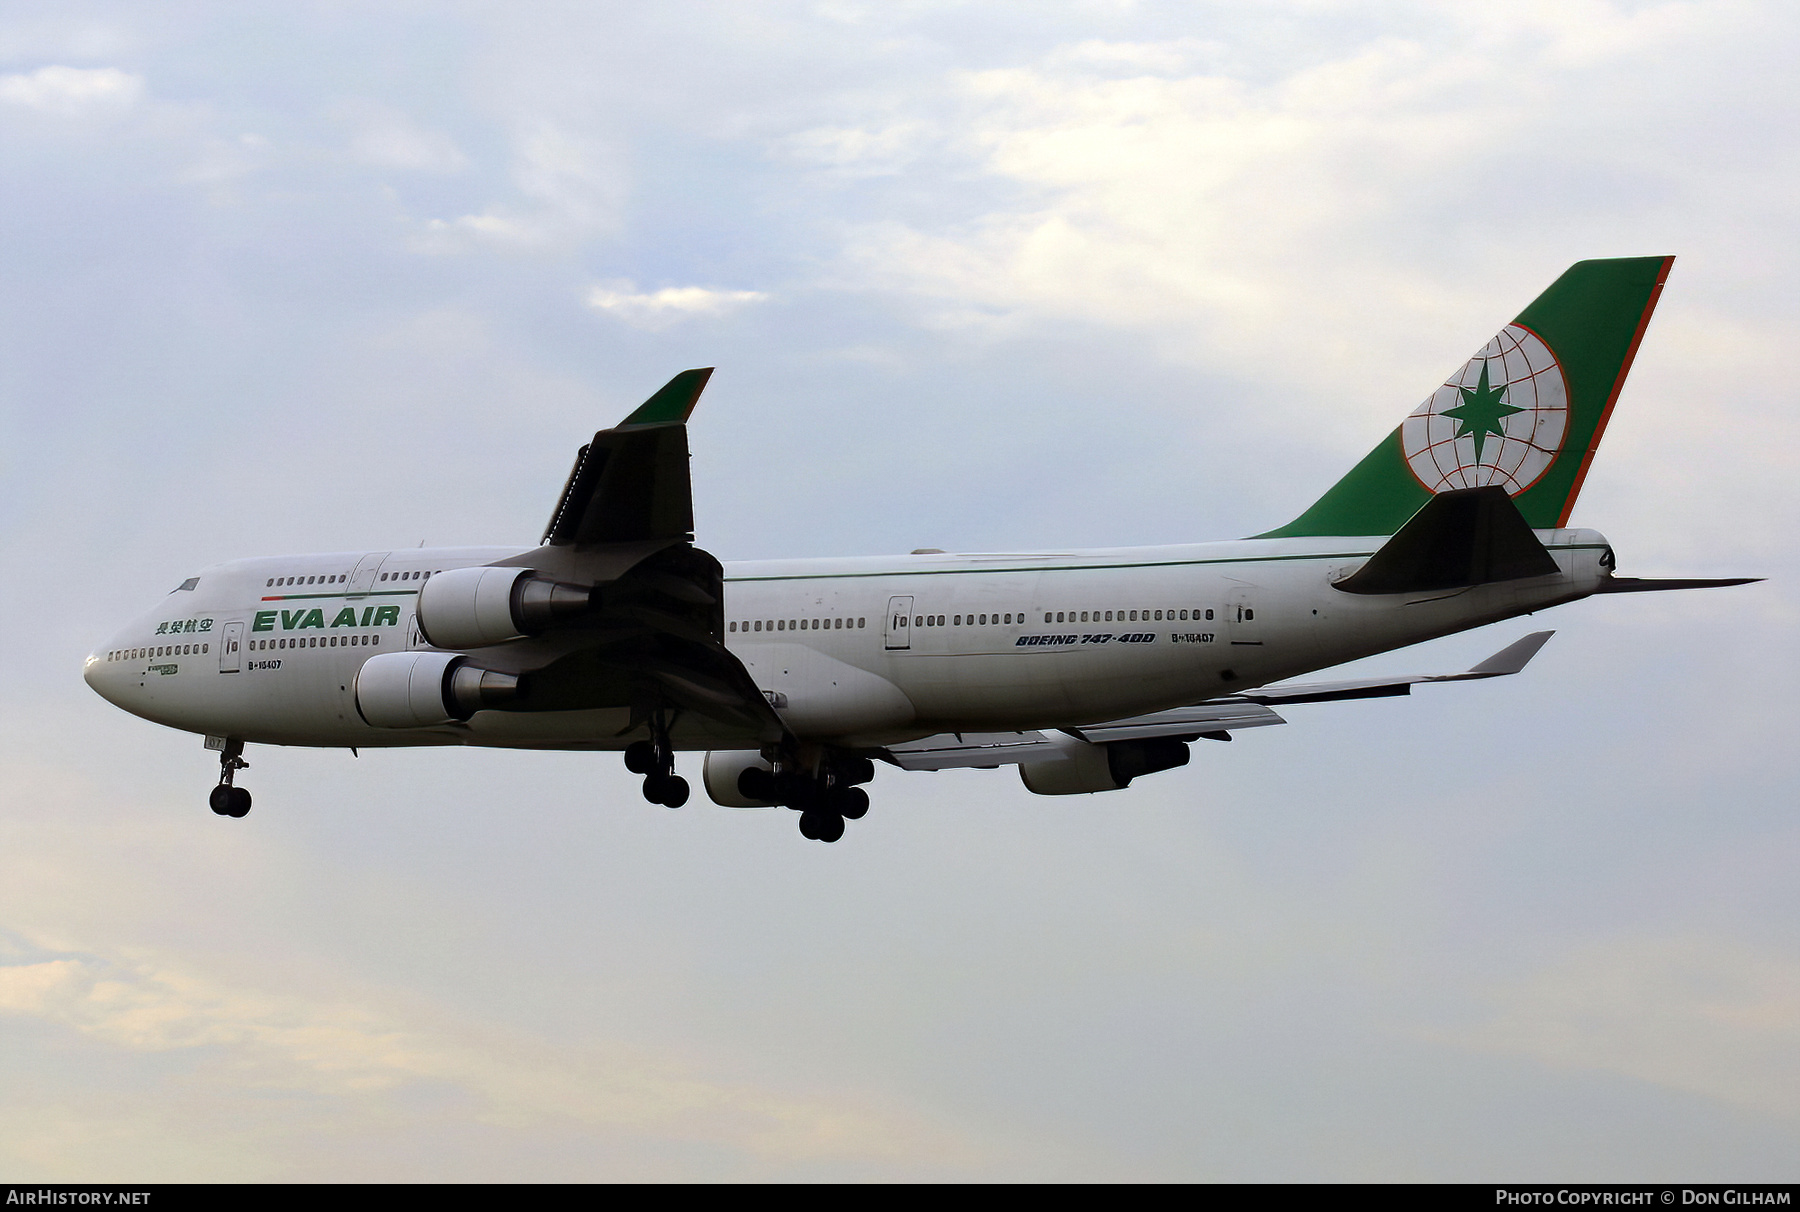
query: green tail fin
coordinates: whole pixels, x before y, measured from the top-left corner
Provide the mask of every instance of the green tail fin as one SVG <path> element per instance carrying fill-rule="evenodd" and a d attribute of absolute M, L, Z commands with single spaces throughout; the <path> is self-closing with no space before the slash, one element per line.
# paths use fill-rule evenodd
<path fill-rule="evenodd" d="M 1673 256 L 1581 261 L 1570 268 L 1450 378 L 1348 474 L 1294 522 L 1258 537 L 1393 534 L 1438 492 L 1491 485 L 1502 485 L 1533 529 L 1565 526 L 1673 261 Z"/>

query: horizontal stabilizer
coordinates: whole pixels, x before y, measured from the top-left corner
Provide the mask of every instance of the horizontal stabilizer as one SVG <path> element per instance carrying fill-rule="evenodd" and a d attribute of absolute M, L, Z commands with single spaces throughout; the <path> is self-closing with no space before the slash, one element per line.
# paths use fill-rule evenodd
<path fill-rule="evenodd" d="M 1521 671 L 1553 635 L 1553 630 L 1528 634 L 1464 672 L 1444 674 L 1268 686 L 1234 696 L 1251 702 L 1275 705 L 1408 695 L 1413 684 L 1481 679 L 1515 674 Z"/>
<path fill-rule="evenodd" d="M 1752 577 L 1724 578 L 1647 579 L 1613 576 L 1603 581 L 1596 592 L 1609 593 L 1645 592 L 1688 589 L 1726 587 L 1759 582 L 1765 579 Z"/>
<path fill-rule="evenodd" d="M 1447 491 L 1434 496 L 1353 575 L 1335 583 L 1335 589 L 1356 594 L 1393 594 L 1443 591 L 1508 580 L 1558 574 L 1558 565 L 1535 535 L 1502 486 L 1492 485 Z"/>

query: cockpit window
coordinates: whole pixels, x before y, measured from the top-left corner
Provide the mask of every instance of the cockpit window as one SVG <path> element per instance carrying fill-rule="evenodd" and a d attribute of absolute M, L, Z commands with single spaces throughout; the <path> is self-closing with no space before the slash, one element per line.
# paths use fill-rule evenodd
<path fill-rule="evenodd" d="M 190 577 L 181 583 L 174 592 L 187 591 L 193 590 L 197 587 L 200 578 L 196 577 Z"/>

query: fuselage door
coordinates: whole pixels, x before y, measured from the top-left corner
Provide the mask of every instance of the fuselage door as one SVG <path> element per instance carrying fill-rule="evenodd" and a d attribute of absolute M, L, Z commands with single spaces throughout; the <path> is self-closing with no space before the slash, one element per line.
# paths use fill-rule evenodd
<path fill-rule="evenodd" d="M 891 597 L 888 608 L 885 632 L 885 646 L 888 651 L 909 649 L 914 598 L 910 596 Z"/>
<path fill-rule="evenodd" d="M 1256 603 L 1257 596 L 1254 591 L 1237 590 L 1228 597 L 1226 605 L 1226 628 L 1231 644 L 1235 646 L 1261 646 L 1263 642 L 1263 632 L 1261 622 L 1258 617 Z"/>
<path fill-rule="evenodd" d="M 370 592 L 380 567 L 390 553 L 386 552 L 368 553 L 360 560 L 351 577 L 347 591 L 347 596 L 354 597 L 363 596 Z"/>
<path fill-rule="evenodd" d="M 220 640 L 219 660 L 221 673 L 235 673 L 241 670 L 241 648 L 244 626 L 243 622 L 230 622 L 225 625 Z"/>

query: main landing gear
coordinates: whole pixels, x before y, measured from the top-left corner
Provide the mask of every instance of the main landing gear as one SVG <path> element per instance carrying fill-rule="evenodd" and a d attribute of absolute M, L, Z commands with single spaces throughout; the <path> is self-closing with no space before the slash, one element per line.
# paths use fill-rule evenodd
<path fill-rule="evenodd" d="M 659 716 L 652 724 L 652 739 L 634 742 L 624 750 L 624 759 L 627 770 L 644 776 L 642 792 L 646 800 L 673 809 L 681 807 L 689 799 L 690 789 L 687 781 L 674 773 L 674 755 L 666 727 Z"/>
<path fill-rule="evenodd" d="M 250 810 L 253 798 L 248 790 L 234 786 L 234 778 L 236 770 L 248 768 L 249 764 L 241 758 L 244 742 L 240 740 L 228 740 L 220 754 L 221 775 L 219 784 L 212 791 L 209 798 L 210 807 L 215 814 L 242 819 Z"/>
<path fill-rule="evenodd" d="M 803 837 L 828 843 L 837 842 L 844 834 L 846 821 L 862 819 L 871 804 L 867 792 L 857 785 L 873 779 L 873 763 L 864 757 L 840 756 L 821 762 L 811 773 L 793 767 L 772 771 L 753 766 L 739 774 L 738 789 L 748 799 L 784 805 L 800 813 L 799 829 Z"/>

